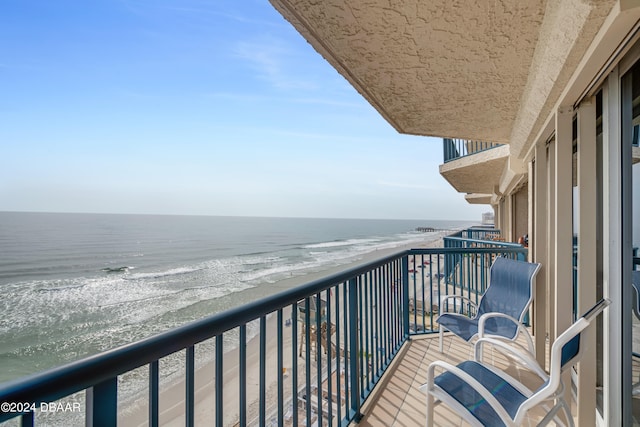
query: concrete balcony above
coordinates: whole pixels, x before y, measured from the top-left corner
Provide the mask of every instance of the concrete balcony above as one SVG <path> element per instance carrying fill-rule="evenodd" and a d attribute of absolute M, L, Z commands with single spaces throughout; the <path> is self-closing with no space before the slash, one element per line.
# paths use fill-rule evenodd
<path fill-rule="evenodd" d="M 508 161 L 510 151 L 508 145 L 501 145 L 481 151 L 452 160 L 439 166 L 440 173 L 458 192 L 485 195 L 489 195 L 493 194 L 495 189 L 500 183 L 503 172 Z"/>
<path fill-rule="evenodd" d="M 493 194 L 485 194 L 471 193 L 465 195 L 465 200 L 470 204 L 481 204 L 488 205 L 492 203 Z"/>

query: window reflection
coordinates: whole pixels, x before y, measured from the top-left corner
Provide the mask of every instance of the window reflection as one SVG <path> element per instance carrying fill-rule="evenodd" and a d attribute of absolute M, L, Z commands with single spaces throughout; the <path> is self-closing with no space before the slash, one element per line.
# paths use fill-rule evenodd
<path fill-rule="evenodd" d="M 633 259 L 631 265 L 633 270 L 638 272 L 632 274 L 632 283 L 640 280 L 640 259 L 638 259 L 640 243 L 640 152 L 639 144 L 640 136 L 640 65 L 636 64 L 630 72 L 632 76 L 632 105 L 633 111 L 632 120 L 633 130 L 631 140 L 632 147 L 630 151 L 632 156 L 631 177 L 632 200 L 631 202 L 632 214 L 631 218 L 632 252 Z M 632 358 L 631 362 L 632 370 L 632 401 L 633 421 L 634 425 L 640 425 L 640 308 L 636 293 L 634 292 L 633 312 L 628 315 L 632 323 Z"/>

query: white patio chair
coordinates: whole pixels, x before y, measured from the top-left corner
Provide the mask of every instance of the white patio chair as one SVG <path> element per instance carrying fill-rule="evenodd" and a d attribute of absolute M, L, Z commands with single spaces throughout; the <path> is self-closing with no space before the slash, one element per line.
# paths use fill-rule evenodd
<path fill-rule="evenodd" d="M 586 346 L 582 339 L 582 333 L 611 301 L 603 299 L 588 311 L 555 340 L 551 350 L 550 372 L 548 376 L 532 357 L 514 352 L 515 357 L 525 357 L 523 361 L 545 382 L 536 390 L 531 390 L 521 383 L 501 370 L 482 362 L 483 346 L 488 345 L 496 346 L 502 351 L 513 351 L 513 347 L 501 341 L 490 338 L 480 338 L 475 345 L 475 360 L 463 362 L 455 366 L 442 361 L 436 361 L 430 364 L 427 374 L 427 383 L 420 388 L 427 393 L 427 411 L 426 418 L 427 426 L 433 426 L 434 407 L 435 403 L 445 403 L 473 426 L 521 426 L 530 410 L 546 403 L 553 403 L 553 407 L 543 406 L 548 412 L 538 425 L 543 426 L 554 420 L 559 424 L 563 424 L 557 416 L 560 410 L 564 411 L 570 426 L 574 425 L 569 406 L 564 399 L 564 386 L 561 379 L 562 373 L 578 362 Z M 444 371 L 436 377 L 436 370 Z"/>
<path fill-rule="evenodd" d="M 640 320 L 640 271 L 632 271 L 632 286 L 634 297 L 633 305 L 632 307 L 634 315 Z M 638 382 L 633 385 L 632 392 L 633 395 L 636 396 L 640 395 L 640 382 Z"/>

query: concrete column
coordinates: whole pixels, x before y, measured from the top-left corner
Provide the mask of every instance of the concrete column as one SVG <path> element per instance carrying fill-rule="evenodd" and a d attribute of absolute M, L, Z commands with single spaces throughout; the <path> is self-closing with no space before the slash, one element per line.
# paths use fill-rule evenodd
<path fill-rule="evenodd" d="M 614 301 L 603 314 L 604 343 L 603 360 L 604 372 L 603 397 L 604 425 L 623 425 L 622 406 L 623 399 L 621 382 L 628 379 L 623 378 L 621 366 L 622 354 L 622 331 L 617 321 L 622 318 L 622 287 L 618 284 L 622 283 L 622 273 L 620 269 L 622 224 L 622 202 L 621 198 L 622 186 L 620 166 L 621 158 L 621 110 L 620 83 L 618 69 L 614 68 L 607 80 L 603 94 L 603 180 L 605 184 L 603 190 L 603 296 Z"/>
<path fill-rule="evenodd" d="M 533 261 L 541 264 L 541 270 L 536 277 L 534 304 L 534 329 L 536 357 L 539 364 L 544 368 L 546 360 L 545 345 L 548 327 L 547 318 L 547 282 L 546 278 L 548 266 L 547 257 L 547 150 L 545 141 L 539 141 L 535 148 L 535 161 L 533 165 L 533 180 L 530 174 L 530 182 L 533 182 L 533 191 L 530 191 L 531 200 L 530 204 L 532 224 L 529 239 L 529 253 Z"/>
<path fill-rule="evenodd" d="M 555 173 L 555 204 L 553 212 L 555 225 L 554 248 L 555 263 L 554 278 L 552 286 L 555 294 L 555 329 L 553 337 L 553 341 L 572 324 L 573 288 L 573 238 L 572 215 L 572 192 L 573 170 L 572 151 L 573 129 L 572 125 L 574 110 L 569 107 L 560 107 L 556 113 Z M 566 386 L 565 396 L 568 403 L 571 397 L 571 375 L 568 370 L 562 377 Z"/>
<path fill-rule="evenodd" d="M 556 156 L 555 147 L 556 142 L 554 138 L 549 144 L 547 148 L 547 164 L 546 168 L 547 174 L 547 241 L 546 239 L 547 263 L 548 267 L 546 273 L 547 311 L 547 319 L 548 337 L 551 346 L 556 336 L 556 329 L 555 314 L 556 310 L 555 279 L 555 265 L 556 261 L 555 252 L 555 241 L 556 237 L 555 230 L 556 225 L 555 216 L 555 208 L 556 200 L 555 195 L 556 191 L 555 180 L 555 160 Z"/>
<path fill-rule="evenodd" d="M 504 228 L 502 232 L 503 239 L 508 242 L 512 241 L 512 226 L 513 218 L 512 199 L 512 195 L 510 194 L 505 196 L 504 201 Z"/>
<path fill-rule="evenodd" d="M 597 251 L 597 212 L 598 208 L 597 197 L 598 189 L 596 179 L 597 158 L 596 145 L 596 112 L 595 97 L 582 102 L 577 112 L 578 120 L 578 151 L 577 155 L 579 203 L 578 230 L 578 317 L 595 304 L 596 300 L 598 266 Z M 594 409 L 596 404 L 596 351 L 587 351 L 583 355 L 578 367 L 577 409 L 579 426 L 594 426 L 596 422 L 596 414 Z M 587 348 L 596 349 L 596 327 L 591 327 L 583 335 Z"/>

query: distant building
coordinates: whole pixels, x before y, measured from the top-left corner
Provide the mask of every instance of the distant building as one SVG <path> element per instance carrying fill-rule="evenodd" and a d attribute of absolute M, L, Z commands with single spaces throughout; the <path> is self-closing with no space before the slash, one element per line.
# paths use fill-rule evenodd
<path fill-rule="evenodd" d="M 482 214 L 482 225 L 494 225 L 494 214 L 491 212 L 487 212 Z"/>

